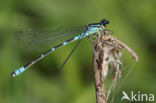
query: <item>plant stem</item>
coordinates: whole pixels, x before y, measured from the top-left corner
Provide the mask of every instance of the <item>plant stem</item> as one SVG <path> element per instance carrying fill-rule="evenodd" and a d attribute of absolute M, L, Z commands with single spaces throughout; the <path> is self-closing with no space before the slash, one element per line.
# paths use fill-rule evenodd
<path fill-rule="evenodd" d="M 120 41 L 116 38 L 109 35 L 109 31 L 105 31 L 105 34 L 101 36 L 99 36 L 94 40 L 93 45 L 93 59 L 94 73 L 95 85 L 96 93 L 96 97 L 97 103 L 107 103 L 107 100 L 109 97 L 111 90 L 112 86 L 108 91 L 107 96 L 106 98 L 106 92 L 104 84 L 104 80 L 108 77 L 107 76 L 109 69 L 113 69 L 114 70 L 113 83 L 113 88 L 115 88 L 116 83 L 119 78 L 121 77 L 121 73 L 120 66 L 122 64 L 122 60 L 121 62 L 120 58 L 122 55 L 121 49 L 126 49 L 131 55 L 136 62 L 138 62 L 138 58 L 136 53 L 130 48 L 127 45 Z M 110 66 L 111 68 L 108 67 Z"/>

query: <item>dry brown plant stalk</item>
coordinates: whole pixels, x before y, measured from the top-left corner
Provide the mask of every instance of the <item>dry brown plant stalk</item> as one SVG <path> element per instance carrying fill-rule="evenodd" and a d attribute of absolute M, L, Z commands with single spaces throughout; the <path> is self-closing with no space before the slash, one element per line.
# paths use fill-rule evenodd
<path fill-rule="evenodd" d="M 102 36 L 103 37 L 99 36 L 94 40 L 93 45 L 93 56 L 94 74 L 95 81 L 96 97 L 97 103 L 107 103 L 108 96 L 107 98 L 106 95 L 104 84 L 104 80 L 106 79 L 109 69 L 109 64 L 111 68 L 113 68 L 114 73 L 113 80 L 113 86 L 115 86 L 116 82 L 120 77 L 121 75 L 120 66 L 122 63 L 120 59 L 121 55 L 122 57 L 122 53 L 121 51 L 122 49 L 126 49 L 131 55 L 135 60 L 137 62 L 138 62 L 138 58 L 136 54 L 132 49 L 122 42 L 118 40 L 118 39 L 114 37 L 109 35 L 109 31 L 105 31 L 104 35 Z M 110 94 L 108 92 L 107 96 Z M 107 91 L 109 92 L 111 91 Z"/>

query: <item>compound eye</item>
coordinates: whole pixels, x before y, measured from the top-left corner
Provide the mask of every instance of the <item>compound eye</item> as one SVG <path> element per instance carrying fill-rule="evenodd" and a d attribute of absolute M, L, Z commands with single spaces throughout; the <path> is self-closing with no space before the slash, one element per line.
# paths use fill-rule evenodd
<path fill-rule="evenodd" d="M 101 22 L 103 25 L 109 24 L 109 21 L 105 19 L 102 19 Z"/>

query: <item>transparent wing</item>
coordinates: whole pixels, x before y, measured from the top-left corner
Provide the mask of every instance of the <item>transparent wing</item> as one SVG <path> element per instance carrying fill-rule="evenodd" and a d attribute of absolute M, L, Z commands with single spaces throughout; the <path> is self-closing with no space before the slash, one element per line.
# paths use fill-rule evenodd
<path fill-rule="evenodd" d="M 77 35 L 82 32 L 83 32 L 84 28 L 85 27 L 71 27 L 69 28 L 65 28 L 61 29 L 55 28 L 46 28 L 30 29 L 26 30 L 18 31 L 18 36 L 20 41 L 22 41 L 21 47 L 23 43 L 29 51 L 42 51 L 47 49 L 48 48 L 56 45 L 73 37 Z"/>

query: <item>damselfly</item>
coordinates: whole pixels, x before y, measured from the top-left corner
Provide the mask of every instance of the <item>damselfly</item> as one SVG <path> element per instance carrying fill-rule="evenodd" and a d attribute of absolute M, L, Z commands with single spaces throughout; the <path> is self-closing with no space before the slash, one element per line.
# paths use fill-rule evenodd
<path fill-rule="evenodd" d="M 103 33 L 106 29 L 105 25 L 106 26 L 108 23 L 109 25 L 109 21 L 105 19 L 102 19 L 101 22 L 97 23 L 95 23 L 89 24 L 85 26 L 83 32 L 72 38 L 57 45 L 53 47 L 36 58 L 30 62 L 20 68 L 16 70 L 11 73 L 11 76 L 14 77 L 20 74 L 26 70 L 34 64 L 36 63 L 43 58 L 48 55 L 48 54 L 53 52 L 60 47 L 64 46 L 74 41 L 83 39 L 84 38 L 90 36 L 97 35 L 95 36 L 102 35 Z"/>

